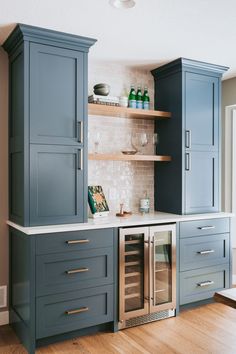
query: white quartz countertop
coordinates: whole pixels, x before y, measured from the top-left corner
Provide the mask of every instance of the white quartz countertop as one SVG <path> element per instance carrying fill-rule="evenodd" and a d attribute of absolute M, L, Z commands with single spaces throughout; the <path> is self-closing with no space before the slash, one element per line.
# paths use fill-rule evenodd
<path fill-rule="evenodd" d="M 172 223 L 184 221 L 200 220 L 209 219 L 228 217 L 232 217 L 234 215 L 231 213 L 222 212 L 218 213 L 196 214 L 192 215 L 180 215 L 158 212 L 143 215 L 139 214 L 135 214 L 127 217 L 121 217 L 111 216 L 103 217 L 95 219 L 88 219 L 88 222 L 84 223 L 65 224 L 55 225 L 42 226 L 26 227 L 21 226 L 10 221 L 6 221 L 8 225 L 28 235 L 44 234 L 60 232 L 65 232 L 86 230 L 106 228 L 121 227 L 131 226 L 148 225 L 160 224 L 167 223 Z"/>

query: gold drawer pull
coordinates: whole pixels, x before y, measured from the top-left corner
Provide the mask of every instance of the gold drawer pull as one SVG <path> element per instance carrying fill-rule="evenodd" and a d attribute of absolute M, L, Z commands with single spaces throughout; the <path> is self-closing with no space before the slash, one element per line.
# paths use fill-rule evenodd
<path fill-rule="evenodd" d="M 203 230 L 215 229 L 215 226 L 201 226 L 203 227 L 198 227 L 198 229 Z"/>
<path fill-rule="evenodd" d="M 216 251 L 212 249 L 210 250 L 198 251 L 197 253 L 201 255 L 203 255 L 210 254 L 215 252 Z"/>
<path fill-rule="evenodd" d="M 87 307 L 82 307 L 82 308 L 74 310 L 65 311 L 66 316 L 67 315 L 71 315 L 80 313 L 88 311 L 90 309 Z"/>
<path fill-rule="evenodd" d="M 211 280 L 208 281 L 197 283 L 197 286 L 201 287 L 210 286 L 208 285 L 213 285 L 214 283 L 214 281 L 209 281 Z"/>
<path fill-rule="evenodd" d="M 88 243 L 91 241 L 87 239 L 82 239 L 80 240 L 69 240 L 65 242 L 69 245 L 72 244 L 81 244 Z"/>
<path fill-rule="evenodd" d="M 66 271 L 67 274 L 72 274 L 85 272 L 89 271 L 89 268 L 81 268 L 77 269 L 71 270 Z"/>

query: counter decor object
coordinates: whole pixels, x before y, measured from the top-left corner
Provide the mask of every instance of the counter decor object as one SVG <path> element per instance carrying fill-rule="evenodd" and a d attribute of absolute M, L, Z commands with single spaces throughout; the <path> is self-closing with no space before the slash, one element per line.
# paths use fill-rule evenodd
<path fill-rule="evenodd" d="M 91 211 L 93 219 L 94 218 L 108 216 L 109 214 L 109 209 L 103 190 L 101 186 L 88 186 L 88 201 Z"/>
<path fill-rule="evenodd" d="M 115 96 L 111 96 L 107 95 L 107 96 L 95 94 L 91 94 L 93 95 L 88 96 L 88 103 L 104 105 L 113 106 L 119 106 L 119 97 Z"/>
<path fill-rule="evenodd" d="M 150 207 L 150 200 L 148 196 L 147 197 L 147 192 L 145 192 L 144 195 L 144 197 L 140 199 L 140 205 L 139 209 L 141 213 L 149 213 Z"/>
<path fill-rule="evenodd" d="M 117 213 L 116 214 L 117 217 L 124 217 L 131 216 L 132 214 L 132 212 L 130 211 L 124 211 L 124 203 L 121 203 L 120 206 L 120 211 Z"/>

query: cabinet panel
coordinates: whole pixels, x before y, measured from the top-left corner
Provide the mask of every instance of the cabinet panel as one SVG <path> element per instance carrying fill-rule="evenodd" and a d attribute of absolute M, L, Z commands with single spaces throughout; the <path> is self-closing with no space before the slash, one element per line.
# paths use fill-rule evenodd
<path fill-rule="evenodd" d="M 180 273 L 180 305 L 187 304 L 189 303 L 206 299 L 213 297 L 215 292 L 229 287 L 229 265 L 227 264 L 225 265 L 219 265 L 202 269 L 193 270 Z"/>
<path fill-rule="evenodd" d="M 205 150 L 209 151 L 214 150 L 218 150 L 219 132 L 219 115 L 218 78 L 207 76 L 209 75 L 204 75 L 187 72 L 185 74 L 185 127 L 186 131 L 185 142 L 185 147 L 195 150 Z"/>
<path fill-rule="evenodd" d="M 30 134 L 31 142 L 68 145 L 81 142 L 83 134 L 83 121 L 84 117 L 83 100 L 83 84 L 84 80 L 83 59 L 83 53 L 75 51 L 43 45 L 31 43 L 30 48 Z"/>
<path fill-rule="evenodd" d="M 30 152 L 30 172 L 31 176 L 30 187 L 30 213 L 31 225 L 49 224 L 53 224 L 71 222 L 81 222 L 84 220 L 85 200 L 85 195 L 87 188 L 84 182 L 83 167 L 83 150 L 75 147 L 39 145 L 31 145 Z"/>
<path fill-rule="evenodd" d="M 37 298 L 36 303 L 36 337 L 37 339 L 84 328 L 108 322 L 113 321 L 113 285 L 107 285 L 107 286 L 92 288 L 79 291 L 41 297 Z"/>
<path fill-rule="evenodd" d="M 229 234 L 216 234 L 218 235 L 213 235 L 180 239 L 180 271 L 183 271 L 200 268 L 207 266 L 211 266 L 229 262 Z"/>
<path fill-rule="evenodd" d="M 221 233 L 226 233 L 230 232 L 230 219 L 228 218 L 215 218 L 213 219 L 206 219 L 180 222 L 180 238 L 184 238 L 188 237 L 206 235 L 213 235 Z"/>
<path fill-rule="evenodd" d="M 215 212 L 219 210 L 219 167 L 218 154 L 210 152 L 199 152 L 193 151 L 185 154 L 185 214 Z"/>
<path fill-rule="evenodd" d="M 39 296 L 75 290 L 109 284 L 113 283 L 113 248 L 103 248 L 86 251 L 80 251 L 63 254 L 62 253 L 37 256 L 36 259 L 36 295 Z"/>
<path fill-rule="evenodd" d="M 66 253 L 76 251 L 81 251 L 86 250 L 106 247 L 113 246 L 113 229 L 109 228 L 107 229 L 100 229 L 80 231 L 68 232 L 64 232 L 48 234 L 44 234 L 36 238 L 36 254 L 46 254 L 59 253 L 61 252 Z"/>

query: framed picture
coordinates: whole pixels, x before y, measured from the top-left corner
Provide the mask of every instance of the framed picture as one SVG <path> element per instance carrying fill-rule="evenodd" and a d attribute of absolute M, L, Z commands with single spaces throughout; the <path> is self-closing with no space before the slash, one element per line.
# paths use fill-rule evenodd
<path fill-rule="evenodd" d="M 104 194 L 101 186 L 88 186 L 88 201 L 91 211 L 92 215 L 94 218 L 98 217 L 107 216 L 109 213 L 109 208 Z"/>

